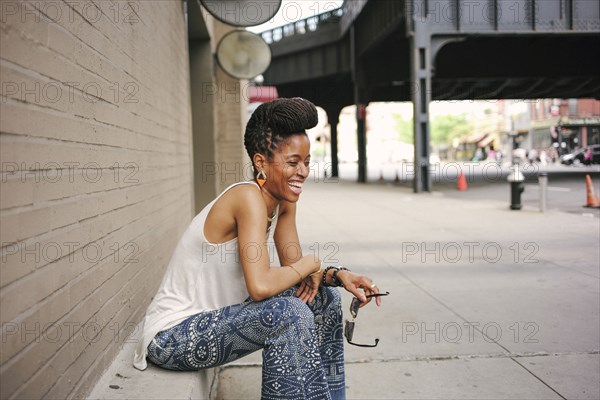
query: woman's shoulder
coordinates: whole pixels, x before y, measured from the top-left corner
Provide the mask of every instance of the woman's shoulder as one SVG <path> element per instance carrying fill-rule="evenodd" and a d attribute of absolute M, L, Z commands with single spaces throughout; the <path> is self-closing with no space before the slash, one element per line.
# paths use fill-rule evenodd
<path fill-rule="evenodd" d="M 243 182 L 238 182 L 231 185 L 226 189 L 224 190 L 223 194 L 232 193 L 239 194 L 260 195 L 260 190 L 259 185 L 252 181 L 241 181 Z"/>
<path fill-rule="evenodd" d="M 250 181 L 245 182 L 239 182 L 227 188 L 222 194 L 218 200 L 224 200 L 224 202 L 233 205 L 252 205 L 262 201 L 262 196 L 258 185 Z"/>

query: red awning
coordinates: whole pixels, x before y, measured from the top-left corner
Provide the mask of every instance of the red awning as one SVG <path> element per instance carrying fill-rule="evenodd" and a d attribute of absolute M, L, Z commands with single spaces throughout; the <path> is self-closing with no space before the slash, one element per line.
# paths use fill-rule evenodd
<path fill-rule="evenodd" d="M 274 86 L 248 86 L 247 96 L 249 103 L 259 102 L 264 103 L 278 98 L 277 88 Z"/>

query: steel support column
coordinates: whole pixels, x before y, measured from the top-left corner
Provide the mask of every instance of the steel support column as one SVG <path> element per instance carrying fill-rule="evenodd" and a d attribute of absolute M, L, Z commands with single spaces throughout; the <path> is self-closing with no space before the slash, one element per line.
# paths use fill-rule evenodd
<path fill-rule="evenodd" d="M 431 98 L 432 85 L 431 60 L 431 38 L 427 28 L 427 22 L 417 17 L 414 21 L 414 30 L 410 39 L 411 45 L 411 72 L 412 92 L 414 131 L 414 173 L 413 188 L 415 193 L 426 191 L 431 191 L 431 181 L 429 171 L 429 157 L 430 151 L 429 146 L 430 138 L 429 105 Z"/>
<path fill-rule="evenodd" d="M 358 165 L 358 182 L 363 183 L 367 182 L 367 171 L 366 148 L 366 104 L 359 100 L 356 105 L 357 139 Z"/>
<path fill-rule="evenodd" d="M 331 177 L 339 178 L 339 162 L 338 155 L 337 132 L 337 126 L 339 121 L 339 117 L 341 110 L 341 106 L 330 106 L 325 109 L 327 115 L 330 126 L 331 164 Z"/>
<path fill-rule="evenodd" d="M 366 115 L 365 86 L 364 71 L 358 58 L 356 52 L 356 33 L 354 25 L 352 25 L 350 34 L 351 42 L 351 54 L 352 76 L 354 91 L 354 103 L 356 107 L 357 139 L 358 167 L 358 177 L 357 181 L 365 184 L 367 175 L 366 146 Z"/>

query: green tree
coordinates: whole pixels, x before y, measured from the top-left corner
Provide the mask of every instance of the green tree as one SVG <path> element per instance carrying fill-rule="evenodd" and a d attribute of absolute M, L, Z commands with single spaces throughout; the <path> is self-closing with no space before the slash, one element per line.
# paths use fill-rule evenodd
<path fill-rule="evenodd" d="M 472 123 L 467 119 L 466 114 L 450 115 L 441 115 L 434 118 L 431 124 L 431 142 L 437 144 L 450 143 L 453 138 L 468 135 L 473 131 Z M 405 120 L 400 114 L 391 114 L 396 123 L 396 130 L 398 133 L 398 140 L 405 143 L 413 143 L 413 119 Z"/>
<path fill-rule="evenodd" d="M 451 142 L 453 138 L 470 134 L 473 130 L 472 124 L 467 118 L 465 114 L 460 114 L 458 115 L 441 115 L 434 118 L 431 124 L 431 142 L 440 144 Z"/>

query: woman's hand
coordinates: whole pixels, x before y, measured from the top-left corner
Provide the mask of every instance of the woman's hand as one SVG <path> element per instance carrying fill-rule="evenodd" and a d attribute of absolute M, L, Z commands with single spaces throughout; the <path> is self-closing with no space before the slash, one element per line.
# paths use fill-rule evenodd
<path fill-rule="evenodd" d="M 318 292 L 318 291 L 322 276 L 322 274 L 318 274 L 314 275 L 310 275 L 303 280 L 300 284 L 300 286 L 296 293 L 296 296 L 306 303 L 309 303 L 313 301 Z"/>
<path fill-rule="evenodd" d="M 370 302 L 373 298 L 366 298 L 366 296 L 380 292 L 378 287 L 373 282 L 370 278 L 345 270 L 340 270 L 337 274 L 337 279 L 341 281 L 345 289 L 359 299 L 361 302 L 360 306 L 361 308 Z M 381 306 L 381 297 L 376 297 L 375 299 L 377 306 Z"/>

